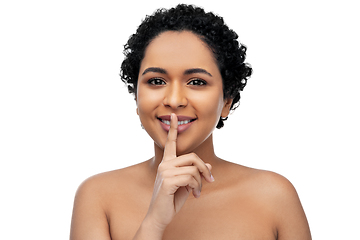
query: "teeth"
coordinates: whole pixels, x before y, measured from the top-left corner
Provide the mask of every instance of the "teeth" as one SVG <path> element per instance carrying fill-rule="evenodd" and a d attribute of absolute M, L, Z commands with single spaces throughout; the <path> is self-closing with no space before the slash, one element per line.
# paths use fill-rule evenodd
<path fill-rule="evenodd" d="M 186 124 L 192 121 L 190 120 L 187 120 L 183 121 L 178 121 L 178 125 L 181 125 Z M 170 125 L 170 121 L 165 120 L 161 120 L 162 122 L 168 125 Z"/>
<path fill-rule="evenodd" d="M 190 120 L 187 120 L 183 121 L 178 121 L 178 125 L 186 124 L 190 122 Z"/>

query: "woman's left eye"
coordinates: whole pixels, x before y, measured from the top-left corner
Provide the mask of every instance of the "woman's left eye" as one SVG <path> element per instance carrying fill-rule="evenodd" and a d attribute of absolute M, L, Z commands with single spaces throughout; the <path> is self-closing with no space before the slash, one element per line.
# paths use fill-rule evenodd
<path fill-rule="evenodd" d="M 163 82 L 165 81 L 159 78 L 154 78 L 152 79 L 151 79 L 147 82 L 151 85 L 164 85 L 167 83 Z"/>
<path fill-rule="evenodd" d="M 191 80 L 188 84 L 189 85 L 197 85 L 198 86 L 205 85 L 208 83 L 206 81 L 199 79 L 193 79 L 195 80 Z"/>

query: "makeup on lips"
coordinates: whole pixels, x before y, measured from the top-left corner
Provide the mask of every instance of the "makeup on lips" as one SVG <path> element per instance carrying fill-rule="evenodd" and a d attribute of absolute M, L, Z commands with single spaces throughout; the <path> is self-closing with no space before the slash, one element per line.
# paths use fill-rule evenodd
<path fill-rule="evenodd" d="M 178 132 L 179 134 L 183 132 L 189 128 L 197 119 L 192 117 L 184 116 L 179 115 L 178 117 L 177 115 L 178 121 Z M 161 126 L 164 130 L 168 132 L 170 128 L 170 115 L 163 115 L 156 118 L 159 120 Z"/>

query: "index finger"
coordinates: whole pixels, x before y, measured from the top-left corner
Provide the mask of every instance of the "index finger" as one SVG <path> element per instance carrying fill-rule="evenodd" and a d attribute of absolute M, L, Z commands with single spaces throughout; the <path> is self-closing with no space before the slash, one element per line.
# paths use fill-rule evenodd
<path fill-rule="evenodd" d="M 171 113 L 170 126 L 170 127 L 165 145 L 164 150 L 163 160 L 167 160 L 172 159 L 177 157 L 176 154 L 176 147 L 177 135 L 178 121 L 177 117 L 175 113 Z"/>

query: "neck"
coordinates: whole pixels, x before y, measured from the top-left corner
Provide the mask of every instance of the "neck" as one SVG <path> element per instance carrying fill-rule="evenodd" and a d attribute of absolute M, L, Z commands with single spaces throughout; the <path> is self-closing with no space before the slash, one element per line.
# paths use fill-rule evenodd
<path fill-rule="evenodd" d="M 213 167 L 216 165 L 220 162 L 220 160 L 215 154 L 213 144 L 213 137 L 212 133 L 204 142 L 191 152 L 195 153 L 195 154 L 201 159 L 206 163 L 210 163 Z M 158 166 L 161 162 L 163 157 L 163 148 L 160 147 L 156 144 L 154 144 L 155 151 L 155 155 L 150 162 L 150 166 L 152 170 L 156 173 Z M 177 156 L 183 155 L 185 154 L 180 154 Z"/>

